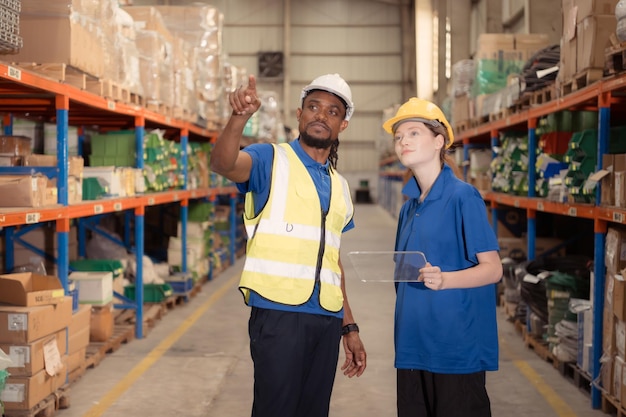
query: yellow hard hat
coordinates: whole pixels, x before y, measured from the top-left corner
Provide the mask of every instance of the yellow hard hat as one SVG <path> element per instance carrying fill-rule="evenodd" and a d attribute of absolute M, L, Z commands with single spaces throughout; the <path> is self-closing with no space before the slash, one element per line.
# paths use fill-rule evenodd
<path fill-rule="evenodd" d="M 451 127 L 445 116 L 439 107 L 430 101 L 422 99 L 416 97 L 412 97 L 399 108 L 395 116 L 384 122 L 383 127 L 386 132 L 393 134 L 399 122 L 411 120 L 418 121 L 434 126 L 441 125 L 445 127 L 448 133 L 448 141 L 445 146 L 447 150 L 454 142 L 454 135 Z"/>

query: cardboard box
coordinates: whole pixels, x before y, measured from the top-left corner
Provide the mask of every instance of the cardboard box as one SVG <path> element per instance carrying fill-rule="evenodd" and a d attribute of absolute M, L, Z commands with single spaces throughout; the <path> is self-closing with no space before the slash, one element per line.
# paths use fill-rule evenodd
<path fill-rule="evenodd" d="M 545 48 L 551 45 L 551 43 L 548 34 L 543 34 L 536 33 L 532 34 L 515 34 L 515 50 L 520 51 L 522 60 L 526 61 L 531 58 L 534 54 L 540 50 Z"/>
<path fill-rule="evenodd" d="M 41 275 L 31 272 L 25 272 L 23 273 L 17 273 L 0 275 L 0 302 L 20 306 L 33 306 L 59 303 L 64 300 L 65 292 L 59 278 L 55 276 Z"/>
<path fill-rule="evenodd" d="M 92 306 L 90 325 L 90 342 L 105 342 L 113 335 L 114 325 L 114 318 L 112 312 L 112 303 L 104 306 Z"/>
<path fill-rule="evenodd" d="M 624 359 L 616 356 L 613 362 L 613 375 L 612 393 L 615 397 L 620 398 L 622 389 L 622 379 L 624 364 Z"/>
<path fill-rule="evenodd" d="M 616 207 L 626 208 L 626 171 L 615 171 L 614 174 L 614 203 Z"/>
<path fill-rule="evenodd" d="M 72 297 L 66 296 L 62 302 L 52 305 L 33 306 L 29 307 L 2 305 L 0 307 L 0 343 L 18 344 L 29 343 L 46 336 L 54 333 L 66 327 L 70 324 L 72 315 Z"/>
<path fill-rule="evenodd" d="M 594 15 L 610 15 L 615 13 L 615 9 L 618 2 L 618 0 L 575 0 L 574 4 L 577 8 L 577 23 L 583 21 L 587 16 Z"/>
<path fill-rule="evenodd" d="M 68 329 L 68 354 L 71 355 L 84 348 L 89 345 L 90 339 L 91 306 L 87 305 L 80 305 L 78 310 L 72 316 L 71 324 Z M 69 369 L 73 371 L 73 368 Z"/>
<path fill-rule="evenodd" d="M 63 363 L 61 369 L 53 376 L 49 375 L 45 369 L 31 376 L 8 376 L 4 390 L 0 394 L 0 398 L 4 404 L 5 411 L 18 410 L 29 410 L 61 387 L 66 382 L 67 367 Z"/>
<path fill-rule="evenodd" d="M 77 351 L 68 355 L 68 373 L 82 368 L 86 368 L 86 346 Z"/>
<path fill-rule="evenodd" d="M 10 375 L 15 376 L 30 376 L 44 369 L 45 365 L 45 346 L 50 343 L 56 344 L 57 351 L 63 353 L 67 350 L 67 341 L 66 330 L 63 329 L 53 334 L 45 337 L 28 344 L 0 344 L 0 349 L 6 353 L 15 364 L 7 369 Z"/>
<path fill-rule="evenodd" d="M 87 73 L 97 77 L 104 76 L 104 55 L 103 43 L 97 36 L 98 27 L 93 23 L 86 20 L 76 20 L 71 16 L 59 17 L 40 15 L 21 15 L 20 20 L 20 34 L 23 39 L 23 46 L 16 55 L 12 55 L 11 60 L 15 62 L 26 62 L 68 64 Z"/>
<path fill-rule="evenodd" d="M 47 178 L 42 175 L 2 175 L 0 178 L 0 207 L 40 207 L 45 205 L 45 193 L 47 182 Z"/>
<path fill-rule="evenodd" d="M 47 167 L 53 167 L 57 165 L 57 159 L 56 155 L 32 154 L 24 157 L 24 166 Z"/>
<path fill-rule="evenodd" d="M 619 272 L 626 267 L 626 230 L 620 228 L 610 227 L 609 228 L 606 235 L 605 248 L 605 265 L 607 269 L 607 274 L 611 273 L 614 274 Z"/>
<path fill-rule="evenodd" d="M 587 69 L 604 69 L 606 47 L 611 46 L 610 36 L 615 34 L 616 30 L 617 22 L 615 15 L 596 15 L 584 18 L 581 22 L 577 24 L 576 35 L 577 39 L 576 64 L 576 72 L 580 72 Z"/>
<path fill-rule="evenodd" d="M 601 381 L 601 385 L 604 389 L 609 395 L 614 395 L 613 388 L 614 357 L 610 357 L 604 362 L 602 362 L 600 372 Z"/>
<path fill-rule="evenodd" d="M 607 279 L 611 280 L 613 284 L 613 292 L 611 301 L 613 314 L 614 314 L 616 318 L 623 322 L 626 321 L 626 283 L 623 274 L 607 273 Z M 626 335 L 624 339 L 624 345 L 617 347 L 622 350 L 626 349 Z M 620 342 L 616 340 L 616 345 Z M 626 358 L 626 354 L 621 357 Z"/>
<path fill-rule="evenodd" d="M 602 171 L 607 171 L 608 175 L 603 176 L 601 180 L 601 205 L 614 205 L 615 190 L 614 189 L 614 177 L 613 173 L 614 167 L 614 154 L 604 154 L 602 157 Z"/>
<path fill-rule="evenodd" d="M 613 312 L 612 299 L 612 292 L 607 299 L 608 302 L 610 299 L 611 305 L 606 305 L 603 311 L 603 340 L 602 344 L 603 350 L 603 354 L 613 356 L 616 352 L 615 323 L 616 319 Z M 612 282 L 612 280 L 607 277 L 607 283 Z"/>
<path fill-rule="evenodd" d="M 24 157 L 24 166 L 36 166 L 53 167 L 57 166 L 57 159 L 56 155 L 38 154 L 31 154 Z M 68 176 L 74 176 L 82 179 L 82 175 L 84 166 L 84 159 L 80 156 L 68 156 Z"/>

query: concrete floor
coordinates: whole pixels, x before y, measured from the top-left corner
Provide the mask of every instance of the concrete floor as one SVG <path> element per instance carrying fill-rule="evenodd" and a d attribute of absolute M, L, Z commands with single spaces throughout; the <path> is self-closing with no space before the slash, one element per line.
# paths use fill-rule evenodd
<path fill-rule="evenodd" d="M 58 417 L 132 416 L 137 417 L 183 416 L 221 417 L 250 416 L 253 376 L 248 346 L 247 325 L 249 311 L 236 287 L 243 262 L 242 258 L 206 285 L 188 304 L 171 309 L 145 337 L 123 345 L 71 386 L 71 407 L 56 413 Z M 390 284 L 360 282 L 346 254 L 350 251 L 393 250 L 396 221 L 383 209 L 376 205 L 357 205 L 355 220 L 357 228 L 345 235 L 342 251 L 350 301 L 368 354 L 368 367 L 363 377 L 348 379 L 338 372 L 331 404 L 331 416 L 352 417 L 395 417 L 395 371 L 393 367 L 392 329 L 394 293 Z M 521 417 L 576 417 L 607 416 L 602 411 L 592 409 L 589 397 L 533 351 L 525 347 L 520 335 L 500 311 L 501 357 L 499 371 L 488 373 L 487 380 L 494 416 Z M 341 351 L 340 362 L 345 358 Z"/>

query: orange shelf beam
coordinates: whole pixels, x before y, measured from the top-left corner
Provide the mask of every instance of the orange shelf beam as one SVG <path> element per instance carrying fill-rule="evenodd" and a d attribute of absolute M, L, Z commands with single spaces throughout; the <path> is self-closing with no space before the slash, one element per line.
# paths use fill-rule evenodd
<path fill-rule="evenodd" d="M 610 207 L 597 206 L 595 209 L 595 215 L 598 219 L 614 223 L 626 224 L 626 209 L 622 208 Z"/>
<path fill-rule="evenodd" d="M 4 227 L 21 225 L 38 223 L 50 221 L 56 221 L 67 217 L 66 209 L 62 206 L 58 206 L 54 207 L 26 208 L 0 208 L 0 227 Z"/>

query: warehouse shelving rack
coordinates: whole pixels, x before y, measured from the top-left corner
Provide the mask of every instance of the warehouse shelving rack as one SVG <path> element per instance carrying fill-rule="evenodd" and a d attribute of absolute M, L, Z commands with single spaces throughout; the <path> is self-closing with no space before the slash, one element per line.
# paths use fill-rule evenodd
<path fill-rule="evenodd" d="M 213 202 L 218 195 L 228 195 L 233 202 L 238 194 L 236 188 L 231 186 L 196 189 L 187 189 L 187 141 L 214 141 L 217 133 L 192 123 L 160 114 L 138 105 L 123 103 L 100 96 L 74 86 L 53 80 L 38 74 L 7 63 L 0 62 L 0 113 L 5 115 L 5 134 L 11 134 L 11 121 L 14 114 L 32 119 L 57 123 L 57 168 L 32 167 L 0 170 L 0 173 L 29 173 L 33 170 L 57 178 L 58 205 L 38 208 L 0 208 L 0 227 L 4 231 L 7 244 L 5 256 L 8 266 L 13 266 L 13 236 L 16 226 L 39 225 L 52 221 L 56 225 L 57 251 L 56 263 L 58 275 L 64 287 L 68 292 L 69 256 L 68 250 L 70 226 L 71 222 L 95 216 L 121 212 L 132 213 L 134 217 L 134 236 L 135 248 L 130 248 L 137 259 L 136 288 L 143 288 L 142 266 L 144 234 L 144 215 L 147 207 L 174 203 L 181 204 L 182 247 L 186 248 L 188 207 L 189 200 L 206 199 Z M 86 201 L 76 204 L 68 205 L 68 126 L 85 127 L 96 126 L 103 131 L 135 128 L 137 155 L 136 168 L 143 168 L 143 138 L 145 130 L 158 128 L 166 131 L 166 135 L 179 140 L 184 153 L 182 157 L 184 177 L 183 189 L 139 195 L 131 197 Z M 123 308 L 134 308 L 136 312 L 135 335 L 139 338 L 143 337 L 143 291 L 137 291 L 135 301 L 124 300 Z M 182 250 L 182 271 L 187 272 L 186 251 Z"/>
<path fill-rule="evenodd" d="M 461 141 L 466 155 L 469 147 L 479 144 L 497 145 L 499 132 L 514 129 L 528 130 L 529 156 L 528 167 L 535 167 L 536 162 L 537 137 L 536 132 L 538 118 L 563 110 L 594 110 L 598 112 L 598 126 L 597 171 L 602 167 L 602 155 L 607 153 L 611 118 L 626 112 L 626 75 L 622 74 L 601 80 L 586 87 L 559 98 L 509 115 L 501 119 L 470 128 L 457 134 L 456 139 Z M 485 192 L 484 197 L 492 209 L 493 228 L 497 229 L 497 213 L 498 209 L 515 207 L 526 211 L 527 219 L 527 257 L 532 260 L 535 253 L 537 212 L 550 213 L 556 215 L 592 220 L 594 233 L 593 303 L 593 317 L 601 320 L 593 320 L 592 382 L 600 376 L 600 360 L 602 353 L 602 321 L 604 305 L 605 271 L 604 257 L 605 239 L 609 223 L 626 224 L 626 209 L 592 204 L 552 202 L 535 196 L 536 172 L 531 168 L 528 175 L 528 196 L 518 196 L 494 192 Z M 602 399 L 601 391 L 593 384 L 591 390 L 592 408 L 600 408 Z M 600 202 L 601 184 L 596 187 L 596 202 Z"/>

